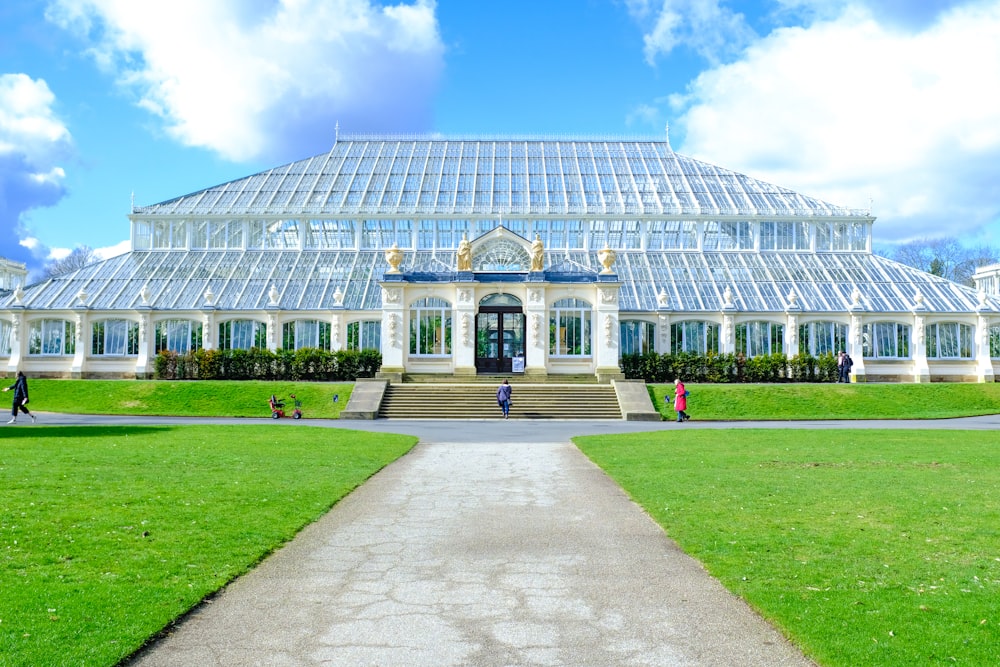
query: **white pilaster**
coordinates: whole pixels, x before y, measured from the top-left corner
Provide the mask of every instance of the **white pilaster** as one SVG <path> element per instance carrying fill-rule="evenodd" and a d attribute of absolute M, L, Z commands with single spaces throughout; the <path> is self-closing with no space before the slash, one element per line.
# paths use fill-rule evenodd
<path fill-rule="evenodd" d="M 18 309 L 13 312 L 13 316 L 11 324 L 11 354 L 8 360 L 7 372 L 11 374 L 18 370 L 25 352 L 25 343 L 28 337 L 25 328 L 25 321 L 23 312 L 23 308 L 17 307 Z"/>
<path fill-rule="evenodd" d="M 455 375 L 476 375 L 475 357 L 476 337 L 474 283 L 459 283 L 455 285 L 453 317 L 452 351 Z"/>
<path fill-rule="evenodd" d="M 532 282 L 527 285 L 527 298 L 524 305 L 526 322 L 525 373 L 526 377 L 543 377 L 547 375 L 546 362 L 549 342 L 548 329 L 548 320 L 546 306 L 546 282 Z"/>
<path fill-rule="evenodd" d="M 595 337 L 594 348 L 595 372 L 600 381 L 623 377 L 619 363 L 619 290 L 622 283 L 616 282 L 599 282 L 596 289 L 596 295 L 594 311 L 595 319 L 593 326 Z"/>
<path fill-rule="evenodd" d="M 87 334 L 89 327 L 89 321 L 88 314 L 85 307 L 81 306 L 76 312 L 73 319 L 75 329 L 74 354 L 71 366 L 70 373 L 72 378 L 82 378 L 85 371 L 85 366 L 87 353 L 87 349 L 90 338 Z"/>
<path fill-rule="evenodd" d="M 980 382 L 994 382 L 994 374 L 990 351 L 990 343 L 989 320 L 982 310 L 980 311 L 977 318 L 977 323 L 974 336 L 976 348 L 976 356 L 977 380 Z"/>
<path fill-rule="evenodd" d="M 917 292 L 914 298 L 913 315 L 913 332 L 911 350 L 914 365 L 913 372 L 913 380 L 917 383 L 925 383 L 930 382 L 930 375 L 926 349 L 926 336 L 925 329 L 927 308 L 924 303 L 924 299 L 921 293 Z"/>
<path fill-rule="evenodd" d="M 405 328 L 406 323 L 404 308 L 404 285 L 398 282 L 381 283 L 382 291 L 382 320 L 381 324 L 382 362 L 380 376 L 387 376 L 401 379 L 404 368 L 404 346 L 407 338 Z"/>

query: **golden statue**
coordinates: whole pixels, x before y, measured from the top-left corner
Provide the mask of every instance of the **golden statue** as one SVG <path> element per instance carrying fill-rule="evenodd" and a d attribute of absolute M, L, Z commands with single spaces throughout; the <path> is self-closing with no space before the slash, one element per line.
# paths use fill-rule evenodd
<path fill-rule="evenodd" d="M 458 246 L 457 257 L 457 271 L 472 271 L 472 253 L 471 244 L 463 233 L 463 237 Z"/>
<path fill-rule="evenodd" d="M 531 262 L 530 271 L 535 272 L 542 271 L 544 264 L 544 244 L 537 233 L 534 240 L 531 245 Z"/>
<path fill-rule="evenodd" d="M 399 249 L 397 244 L 395 242 L 392 247 L 385 250 L 385 258 L 390 266 L 390 270 L 386 273 L 392 274 L 396 274 L 400 273 L 399 268 L 403 258 L 403 252 Z"/>

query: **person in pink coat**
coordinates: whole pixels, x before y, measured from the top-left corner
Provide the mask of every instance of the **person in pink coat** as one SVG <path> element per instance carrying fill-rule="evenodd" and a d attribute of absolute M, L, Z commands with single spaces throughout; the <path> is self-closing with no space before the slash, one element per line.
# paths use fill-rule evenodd
<path fill-rule="evenodd" d="M 674 407 L 677 413 L 677 422 L 689 420 L 690 416 L 686 413 L 687 401 L 687 392 L 683 383 L 678 377 L 674 382 L 675 386 Z"/>

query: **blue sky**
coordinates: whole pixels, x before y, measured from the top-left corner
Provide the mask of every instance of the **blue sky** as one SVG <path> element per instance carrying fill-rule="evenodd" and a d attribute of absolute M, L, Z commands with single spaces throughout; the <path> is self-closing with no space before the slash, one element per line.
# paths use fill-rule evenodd
<path fill-rule="evenodd" d="M 179 0 L 161 4 L 128 0 L 9 0 L 0 7 L 0 255 L 25 262 L 33 269 L 83 243 L 109 256 L 125 249 L 130 203 L 150 204 L 329 150 L 337 123 L 343 133 L 662 136 L 668 123 L 674 150 L 837 204 L 874 211 L 876 241 L 889 243 L 943 235 L 1000 246 L 1000 19 L 1000 2 L 884 0 L 594 0 L 422 1 L 377 3 L 369 0 Z"/>

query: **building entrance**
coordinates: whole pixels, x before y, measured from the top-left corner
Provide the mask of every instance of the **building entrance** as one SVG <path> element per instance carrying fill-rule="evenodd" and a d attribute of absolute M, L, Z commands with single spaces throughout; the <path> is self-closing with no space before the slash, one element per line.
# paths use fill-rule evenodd
<path fill-rule="evenodd" d="M 494 294 L 482 299 L 476 319 L 476 368 L 478 373 L 512 373 L 515 365 L 519 366 L 518 370 L 523 371 L 525 348 L 525 318 L 519 300 L 510 295 Z"/>

